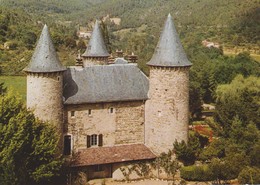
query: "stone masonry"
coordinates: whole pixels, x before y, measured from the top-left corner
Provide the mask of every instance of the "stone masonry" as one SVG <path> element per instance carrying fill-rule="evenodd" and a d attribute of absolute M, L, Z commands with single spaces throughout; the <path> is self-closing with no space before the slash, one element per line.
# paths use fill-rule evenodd
<path fill-rule="evenodd" d="M 62 99 L 63 95 L 62 88 L 63 90 L 63 72 L 55 72 L 51 73 L 28 73 L 27 78 L 27 108 L 34 111 L 35 116 L 44 121 L 49 121 L 55 125 L 59 132 L 57 133 L 62 133 L 63 128 L 63 103 Z"/>
<path fill-rule="evenodd" d="M 108 63 L 107 57 L 105 58 L 99 57 L 101 58 L 88 58 L 84 57 L 83 63 L 83 67 L 93 66 L 94 65 L 107 65 Z"/>
<path fill-rule="evenodd" d="M 171 149 L 173 149 L 173 144 L 175 140 L 180 141 L 182 140 L 187 141 L 188 137 L 188 125 L 189 111 L 188 107 L 189 103 L 189 72 L 187 67 L 179 67 L 175 68 L 165 67 L 151 67 L 150 74 L 150 79 L 149 100 L 146 101 L 146 114 L 145 121 L 146 119 L 145 134 L 145 142 L 155 153 L 159 154 L 162 152 L 166 152 Z"/>
<path fill-rule="evenodd" d="M 105 103 L 88 104 L 80 105 L 67 105 L 65 108 L 65 123 L 64 132 L 68 135 L 72 135 L 72 142 L 73 148 L 77 150 L 86 148 L 86 136 L 94 134 L 103 134 L 103 146 L 111 146 L 123 144 L 144 143 L 144 103 L 141 101 L 136 101 L 134 102 L 127 102 Z M 70 116 L 72 111 L 74 111 L 74 116 Z M 111 114 L 111 109 L 114 111 Z"/>
<path fill-rule="evenodd" d="M 86 167 L 89 178 L 103 177 L 116 177 L 121 167 L 130 162 L 153 160 L 161 153 L 173 149 L 174 140 L 187 142 L 188 138 L 189 106 L 189 69 L 191 65 L 184 51 L 170 14 L 169 14 L 153 56 L 147 64 L 151 70 L 149 78 L 136 66 L 121 58 L 119 62 L 108 63 L 109 54 L 107 50 L 97 20 L 86 51 L 78 58 L 79 64 L 68 68 L 63 66 L 60 62 L 46 24 L 44 27 L 31 61 L 24 70 L 27 75 L 27 106 L 40 120 L 49 122 L 55 125 L 60 136 L 60 148 L 69 159 L 76 154 L 80 157 L 75 160 L 71 167 Z"/>

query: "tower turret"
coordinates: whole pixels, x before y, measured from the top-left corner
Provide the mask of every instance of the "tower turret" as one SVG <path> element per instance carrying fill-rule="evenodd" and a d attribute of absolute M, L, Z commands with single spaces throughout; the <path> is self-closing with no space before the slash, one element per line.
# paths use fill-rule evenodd
<path fill-rule="evenodd" d="M 83 59 L 84 59 L 83 63 L 84 67 L 87 66 L 100 64 L 103 65 L 108 63 L 108 57 L 110 56 L 108 52 L 99 26 L 98 21 L 96 21 L 91 37 L 88 45 L 86 50 L 82 55 Z"/>
<path fill-rule="evenodd" d="M 180 141 L 182 140 L 187 141 L 188 137 L 189 107 L 189 69 L 192 64 L 188 60 L 182 46 L 173 22 L 171 15 L 169 13 L 164 28 L 152 59 L 147 63 L 150 68 L 150 77 L 149 98 L 146 102 L 146 111 L 145 118 L 146 122 L 145 131 L 145 144 L 152 149 L 155 153 L 159 154 L 162 152 L 166 152 L 173 148 L 173 144 L 175 140 Z"/>
<path fill-rule="evenodd" d="M 36 117 L 44 121 L 48 121 L 54 124 L 60 134 L 62 134 L 63 130 L 63 73 L 66 69 L 59 60 L 49 33 L 47 25 L 45 25 L 43 29 L 30 63 L 24 70 L 27 75 L 27 108 L 33 111 Z"/>

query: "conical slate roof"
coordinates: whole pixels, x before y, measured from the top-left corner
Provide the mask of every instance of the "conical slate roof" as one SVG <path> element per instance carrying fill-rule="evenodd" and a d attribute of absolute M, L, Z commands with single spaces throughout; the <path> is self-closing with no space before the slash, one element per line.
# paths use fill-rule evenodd
<path fill-rule="evenodd" d="M 32 57 L 31 61 L 28 66 L 24 69 L 24 71 L 29 72 L 55 72 L 67 70 L 66 69 L 60 62 L 56 52 L 50 35 L 48 29 L 47 25 L 44 25 L 40 38 L 38 41 L 36 48 Z"/>
<path fill-rule="evenodd" d="M 189 61 L 185 53 L 181 43 L 177 32 L 174 25 L 171 15 L 169 14 L 165 23 L 165 25 L 159 41 L 156 48 L 152 58 L 147 64 L 153 66 L 177 67 L 186 66 L 190 66 L 192 65 Z"/>
<path fill-rule="evenodd" d="M 85 57 L 108 57 L 109 55 L 108 51 L 107 51 L 103 37 L 99 26 L 98 21 L 96 21 L 93 32 L 92 33 L 88 46 L 86 50 L 82 56 Z"/>

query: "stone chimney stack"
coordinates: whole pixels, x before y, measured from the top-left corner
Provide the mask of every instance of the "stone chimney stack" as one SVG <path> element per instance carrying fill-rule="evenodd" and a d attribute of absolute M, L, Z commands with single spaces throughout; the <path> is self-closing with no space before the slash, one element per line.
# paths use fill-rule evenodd
<path fill-rule="evenodd" d="M 135 55 L 132 51 L 132 54 L 127 56 L 128 60 L 132 63 L 137 63 L 138 58 L 137 55 Z"/>

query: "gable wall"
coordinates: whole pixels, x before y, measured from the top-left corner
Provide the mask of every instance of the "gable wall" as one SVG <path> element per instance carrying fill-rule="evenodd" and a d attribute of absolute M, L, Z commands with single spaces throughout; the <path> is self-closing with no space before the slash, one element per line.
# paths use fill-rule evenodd
<path fill-rule="evenodd" d="M 98 134 L 96 135 L 103 134 L 103 146 L 111 146 L 123 144 L 144 143 L 144 101 L 134 101 L 132 102 L 126 102 L 104 103 L 89 104 L 77 105 L 66 105 L 64 115 L 65 120 L 64 131 L 64 135 L 72 135 L 72 144 L 73 150 L 84 149 L 86 148 L 87 135 Z M 71 118 L 71 111 L 75 111 L 75 116 Z M 110 108 L 113 108 L 113 113 L 110 113 Z M 88 115 L 89 109 L 91 109 L 91 115 Z"/>

